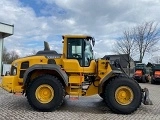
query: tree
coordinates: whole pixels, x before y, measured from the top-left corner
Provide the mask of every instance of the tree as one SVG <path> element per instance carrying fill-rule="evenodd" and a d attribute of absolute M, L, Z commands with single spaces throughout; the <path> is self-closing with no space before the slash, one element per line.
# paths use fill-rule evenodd
<path fill-rule="evenodd" d="M 121 54 L 128 54 L 130 56 L 134 55 L 133 54 L 134 49 L 135 51 L 134 44 L 135 46 L 135 41 L 134 40 L 131 32 L 129 31 L 124 31 L 123 33 L 123 37 L 118 40 L 117 41 L 115 46 L 116 50 L 115 48 L 116 52 L 116 53 Z"/>
<path fill-rule="evenodd" d="M 160 64 L 160 56 L 155 56 L 151 58 L 152 63 L 159 64 Z"/>
<path fill-rule="evenodd" d="M 134 54 L 132 53 L 139 54 L 139 60 L 141 63 L 143 59 L 146 52 L 148 52 L 153 51 L 153 47 L 155 50 L 155 46 L 158 42 L 160 38 L 160 31 L 157 27 L 158 25 L 159 24 L 152 21 L 153 22 L 146 22 L 140 25 L 137 25 L 137 26 L 123 32 L 123 36 L 122 39 L 118 40 L 117 40 L 116 44 L 116 48 L 115 49 L 117 53 L 129 54 L 129 56 L 133 56 Z"/>
<path fill-rule="evenodd" d="M 134 52 L 133 52 L 135 49 L 134 44 L 135 46 L 135 42 L 133 38 L 134 38 L 132 34 L 132 31 L 128 30 L 125 30 L 123 33 L 123 37 L 122 37 L 118 40 L 116 41 L 114 51 L 118 54 L 127 54 L 127 58 L 125 57 L 122 58 L 128 63 L 128 67 L 129 69 L 128 73 L 130 76 L 130 69 L 131 65 L 130 64 L 131 60 L 131 56 L 133 56 Z"/>
<path fill-rule="evenodd" d="M 5 46 L 2 53 L 2 59 L 3 63 L 8 64 L 10 64 L 15 60 L 19 58 L 19 55 L 14 51 L 8 52 Z"/>
<path fill-rule="evenodd" d="M 19 56 L 15 51 L 11 51 L 10 54 L 10 58 L 8 62 L 9 63 L 11 63 L 15 60 L 19 58 Z"/>
<path fill-rule="evenodd" d="M 31 53 L 27 54 L 26 57 L 34 55 L 36 55 L 37 51 L 36 53 L 36 50 L 32 50 Z"/>
<path fill-rule="evenodd" d="M 32 55 L 34 55 L 38 52 L 36 50 L 32 50 Z"/>
<path fill-rule="evenodd" d="M 142 24 L 132 28 L 124 31 L 123 34 L 122 38 L 118 39 L 115 45 L 114 51 L 119 54 L 128 54 L 128 57 L 126 61 L 128 62 L 129 68 L 130 70 L 130 66 L 131 56 L 132 58 L 135 54 L 139 54 L 139 60 L 141 63 L 143 59 L 146 52 L 154 51 L 153 50 L 154 47 L 155 49 L 155 44 L 157 44 L 159 40 L 160 36 L 159 32 L 160 32 L 157 28 L 158 24 L 152 21 L 153 22 L 146 22 Z"/>
<path fill-rule="evenodd" d="M 156 44 L 158 43 L 160 37 L 159 34 L 159 30 L 157 28 L 158 24 L 152 21 L 153 22 L 146 22 L 134 28 L 133 33 L 134 40 L 136 44 L 137 49 L 139 53 L 139 60 L 141 63 L 143 59 L 146 52 L 150 52 L 150 51 L 155 45 Z"/>
<path fill-rule="evenodd" d="M 10 57 L 10 55 L 7 50 L 5 46 L 2 53 L 2 59 L 3 63 L 7 63 L 9 61 Z"/>

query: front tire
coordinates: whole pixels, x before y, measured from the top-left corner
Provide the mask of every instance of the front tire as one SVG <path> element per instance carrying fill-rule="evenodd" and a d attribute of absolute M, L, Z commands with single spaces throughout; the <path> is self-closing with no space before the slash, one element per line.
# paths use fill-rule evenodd
<path fill-rule="evenodd" d="M 105 89 L 105 102 L 106 102 L 108 107 L 114 112 L 118 114 L 129 114 L 135 111 L 141 105 L 142 97 L 141 89 L 137 82 L 134 80 L 128 78 L 118 77 L 120 78 L 115 78 L 110 81 L 107 85 Z"/>
<path fill-rule="evenodd" d="M 103 100 L 104 98 L 104 93 L 100 93 L 99 95 Z"/>
<path fill-rule="evenodd" d="M 61 83 L 56 77 L 49 75 L 43 75 L 34 79 L 30 84 L 27 90 L 27 97 L 28 101 L 32 108 L 36 109 L 36 110 L 45 112 L 46 111 L 51 111 L 55 110 L 59 107 L 60 107 L 63 102 L 64 94 L 64 89 Z"/>

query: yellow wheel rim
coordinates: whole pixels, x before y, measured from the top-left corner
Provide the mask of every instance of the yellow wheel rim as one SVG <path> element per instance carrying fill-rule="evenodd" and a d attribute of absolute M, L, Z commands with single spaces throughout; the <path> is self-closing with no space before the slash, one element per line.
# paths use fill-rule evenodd
<path fill-rule="evenodd" d="M 41 85 L 36 89 L 36 93 L 35 94 L 38 101 L 42 103 L 48 103 L 53 99 L 54 95 L 54 91 L 52 87 L 50 85 L 44 84 L 45 85 Z"/>
<path fill-rule="evenodd" d="M 118 88 L 115 93 L 115 98 L 118 103 L 122 105 L 126 105 L 130 104 L 133 100 L 134 97 L 133 92 L 134 91 L 130 90 L 132 89 L 126 86 L 122 86 Z"/>

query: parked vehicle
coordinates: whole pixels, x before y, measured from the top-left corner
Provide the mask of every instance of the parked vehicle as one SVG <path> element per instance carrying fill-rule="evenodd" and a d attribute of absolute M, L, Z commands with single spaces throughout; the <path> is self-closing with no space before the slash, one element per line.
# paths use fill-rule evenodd
<path fill-rule="evenodd" d="M 148 80 L 149 74 L 147 74 L 146 69 L 146 64 L 142 63 L 137 63 L 135 67 L 135 72 L 133 76 L 134 79 L 138 82 L 143 82 L 144 83 L 149 82 L 149 78 Z"/>
<path fill-rule="evenodd" d="M 151 80 L 151 84 L 155 84 L 156 82 L 160 82 L 160 64 L 154 64 L 152 67 L 152 73 Z"/>

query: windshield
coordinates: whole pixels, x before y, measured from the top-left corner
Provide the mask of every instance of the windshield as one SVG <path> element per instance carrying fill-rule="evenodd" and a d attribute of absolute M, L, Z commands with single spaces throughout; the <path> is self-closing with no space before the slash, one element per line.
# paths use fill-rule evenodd
<path fill-rule="evenodd" d="M 92 45 L 90 40 L 85 40 L 85 57 L 90 60 L 94 59 L 93 58 L 93 54 Z"/>

